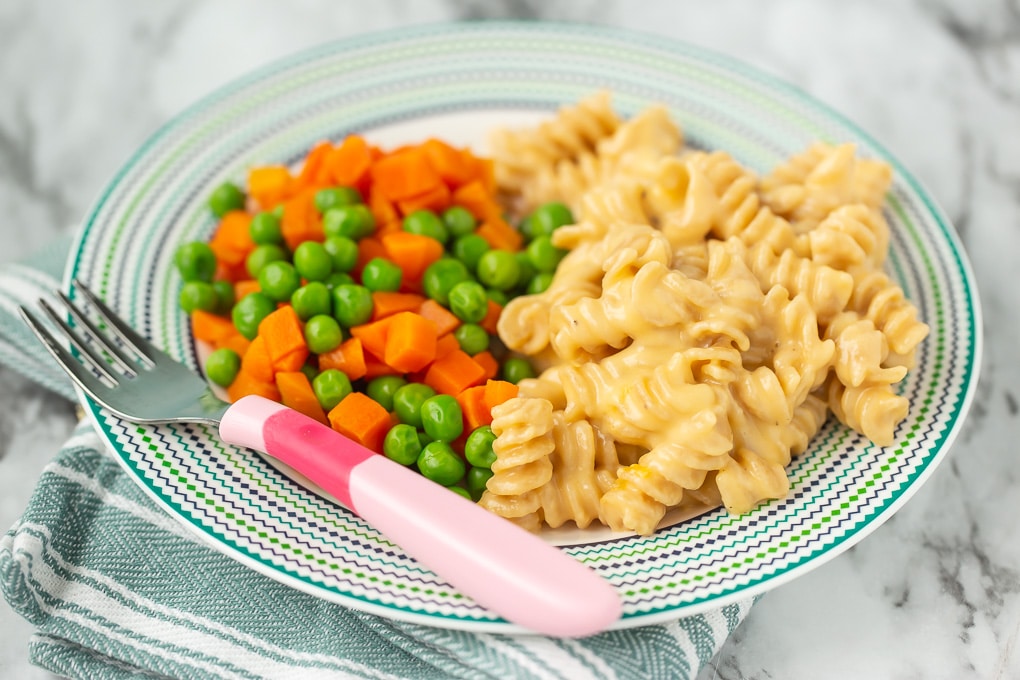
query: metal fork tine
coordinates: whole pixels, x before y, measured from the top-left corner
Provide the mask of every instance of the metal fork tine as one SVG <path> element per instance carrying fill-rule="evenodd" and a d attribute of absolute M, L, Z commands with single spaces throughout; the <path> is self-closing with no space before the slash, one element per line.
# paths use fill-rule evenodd
<path fill-rule="evenodd" d="M 76 290 L 80 291 L 84 296 L 94 307 L 116 336 L 130 348 L 139 355 L 140 360 L 150 368 L 154 367 L 163 353 L 156 348 L 128 325 L 79 280 L 75 278 L 73 282 Z"/>
<path fill-rule="evenodd" d="M 19 306 L 18 310 L 22 318 L 72 380 L 95 399 L 103 401 L 103 393 L 110 390 L 90 373 L 85 368 L 72 354 L 61 345 L 45 327 L 40 320 L 23 306 Z"/>
<path fill-rule="evenodd" d="M 56 292 L 70 313 L 76 324 L 85 328 L 88 332 L 102 347 L 110 356 L 119 369 L 133 377 L 137 376 L 137 371 L 133 364 L 133 360 L 122 352 L 114 343 L 109 341 L 105 336 L 78 308 L 61 290 Z"/>
<path fill-rule="evenodd" d="M 75 348 L 106 378 L 114 384 L 119 382 L 118 376 L 111 372 L 107 366 L 105 360 L 96 353 L 79 334 L 60 317 L 45 299 L 41 299 L 37 302 L 53 323 L 57 325 Z"/>

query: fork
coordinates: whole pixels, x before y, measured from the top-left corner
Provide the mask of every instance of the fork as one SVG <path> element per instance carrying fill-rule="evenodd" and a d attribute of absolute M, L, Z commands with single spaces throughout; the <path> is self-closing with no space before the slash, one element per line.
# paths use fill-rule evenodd
<path fill-rule="evenodd" d="M 202 422 L 218 426 L 219 437 L 226 443 L 253 448 L 291 467 L 351 509 L 406 552 L 482 606 L 529 631 L 553 636 L 578 637 L 602 631 L 620 617 L 622 606 L 616 590 L 592 570 L 536 536 L 404 466 L 366 448 L 313 419 L 260 396 L 250 395 L 230 404 L 218 398 L 204 379 L 144 339 L 77 279 L 73 285 L 113 337 L 113 342 L 64 292 L 56 291 L 74 324 L 69 323 L 43 298 L 38 304 L 82 359 L 59 342 L 37 315 L 20 306 L 19 313 L 71 379 L 95 401 L 123 419 L 141 423 L 168 422 Z"/>

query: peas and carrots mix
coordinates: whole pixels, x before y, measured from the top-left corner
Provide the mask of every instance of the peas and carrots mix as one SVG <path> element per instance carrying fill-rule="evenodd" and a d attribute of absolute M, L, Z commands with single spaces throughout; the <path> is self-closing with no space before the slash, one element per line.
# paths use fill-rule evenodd
<path fill-rule="evenodd" d="M 256 167 L 249 172 L 246 191 L 228 181 L 213 191 L 207 203 L 219 222 L 211 241 L 182 243 L 174 256 L 183 281 L 179 306 L 191 315 L 194 337 L 214 347 L 204 366 L 209 380 L 225 389 L 231 401 L 253 393 L 284 403 L 370 448 L 475 501 L 484 491 L 494 460 L 491 408 L 516 395 L 516 382 L 536 374 L 527 359 L 507 353 L 495 333 L 501 308 L 514 296 L 543 291 L 564 254 L 548 238 L 557 227 L 574 222 L 569 210 L 559 202 L 542 205 L 516 228 L 507 223 L 495 197 L 491 162 L 435 139 L 385 152 L 355 134 L 337 144 L 322 142 L 309 152 L 297 174 L 283 166 Z"/>

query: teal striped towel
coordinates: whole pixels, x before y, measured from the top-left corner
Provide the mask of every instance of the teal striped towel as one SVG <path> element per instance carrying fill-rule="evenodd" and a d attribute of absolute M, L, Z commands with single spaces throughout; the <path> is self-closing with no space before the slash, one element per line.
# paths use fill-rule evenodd
<path fill-rule="evenodd" d="M 27 651 L 32 662 L 55 673 L 74 678 L 556 678 L 618 678 L 623 679 L 694 678 L 750 610 L 750 601 L 664 624 L 604 633 L 574 641 L 523 635 L 476 634 L 393 621 L 334 604 L 297 591 L 254 572 L 205 545 L 152 502 L 122 468 L 89 424 L 83 421 L 43 473 L 21 519 L 0 539 L 0 588 L 11 607 L 38 628 Z M 57 286 L 56 277 L 66 253 L 66 244 L 52 248 L 29 263 L 0 267 L 0 361 L 68 397 L 74 397 L 70 385 L 15 314 L 16 304 L 31 304 Z"/>

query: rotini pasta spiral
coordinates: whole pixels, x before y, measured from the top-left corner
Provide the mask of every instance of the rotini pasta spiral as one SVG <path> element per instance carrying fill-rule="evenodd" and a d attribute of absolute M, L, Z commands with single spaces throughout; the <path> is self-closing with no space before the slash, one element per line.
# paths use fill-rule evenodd
<path fill-rule="evenodd" d="M 787 464 L 806 448 L 831 411 L 840 421 L 880 445 L 890 444 L 910 405 L 896 391 L 928 330 L 901 289 L 882 271 L 891 236 L 881 208 L 892 178 L 888 164 L 858 157 L 854 145 L 815 144 L 760 178 L 724 152 L 681 150 L 682 134 L 662 108 L 654 107 L 626 122 L 614 118 L 606 98 L 594 98 L 562 112 L 544 128 L 505 135 L 496 164 L 502 187 L 526 205 L 541 197 L 569 202 L 578 220 L 553 232 L 552 243 L 568 250 L 545 293 L 515 298 L 504 309 L 497 329 L 506 347 L 529 355 L 542 374 L 520 384 L 520 396 L 493 413 L 499 453 L 482 504 L 530 528 L 599 521 L 615 530 L 651 533 L 670 509 L 721 504 L 736 514 L 788 492 Z"/>
<path fill-rule="evenodd" d="M 845 271 L 866 263 L 879 268 L 884 262 L 889 243 L 889 229 L 881 213 L 862 204 L 854 204 L 835 209 L 815 228 L 807 234 L 811 259 L 816 263 Z"/>
<path fill-rule="evenodd" d="M 777 167 L 761 181 L 761 194 L 764 202 L 776 213 L 791 220 L 798 232 L 806 232 L 814 227 L 840 206 L 858 203 L 877 209 L 882 203 L 891 181 L 891 169 L 884 163 L 858 158 L 854 144 L 832 145 L 817 143 Z"/>
<path fill-rule="evenodd" d="M 540 501 L 537 490 L 552 478 L 552 464 L 549 458 L 555 447 L 552 431 L 554 426 L 552 405 L 546 400 L 516 397 L 492 408 L 492 430 L 498 436 L 492 447 L 497 459 L 492 465 L 493 474 L 479 502 L 482 506 L 506 518 L 515 520 L 529 529 L 537 529 L 541 521 L 538 512 Z"/>

